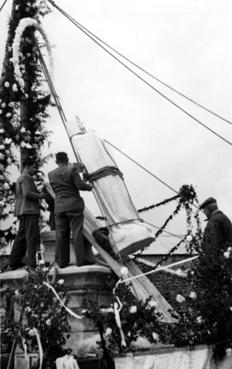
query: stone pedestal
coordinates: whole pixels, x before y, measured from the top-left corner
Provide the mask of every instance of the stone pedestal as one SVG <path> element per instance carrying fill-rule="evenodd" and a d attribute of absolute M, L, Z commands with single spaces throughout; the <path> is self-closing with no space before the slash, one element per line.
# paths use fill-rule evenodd
<path fill-rule="evenodd" d="M 98 265 L 92 265 L 90 266 L 83 266 L 79 267 L 75 266 L 71 266 L 62 269 L 58 269 L 58 273 L 57 278 L 62 278 L 68 290 L 70 297 L 69 308 L 78 315 L 82 315 L 82 311 L 86 301 L 90 300 L 97 303 L 100 306 L 109 307 L 112 302 L 112 291 L 107 286 L 107 280 L 111 273 L 110 268 Z M 66 347 L 71 347 L 74 353 L 80 356 L 84 357 L 97 352 L 97 346 L 96 341 L 100 340 L 98 330 L 92 321 L 86 318 L 78 319 L 70 316 L 70 324 L 72 328 L 71 331 L 70 336 L 66 343 Z"/>
<path fill-rule="evenodd" d="M 78 267 L 75 265 L 71 265 L 65 268 L 61 268 L 53 267 L 49 273 L 49 280 L 51 284 L 54 276 L 58 279 L 63 279 L 71 298 L 68 307 L 78 315 L 82 315 L 82 311 L 86 300 L 90 300 L 94 301 L 100 306 L 110 307 L 112 300 L 112 292 L 107 285 L 107 281 L 112 271 L 108 267 L 95 264 L 91 265 Z M 97 351 L 97 346 L 96 342 L 99 338 L 98 331 L 93 322 L 86 318 L 80 319 L 80 320 L 70 316 L 71 333 L 69 338 L 67 341 L 66 346 L 72 348 L 73 352 L 79 356 L 86 356 Z M 12 288 L 16 289 L 20 287 L 22 280 L 27 278 L 27 271 L 22 268 L 20 269 L 0 274 L 0 284 L 2 285 L 6 284 Z M 44 260 L 53 263 L 55 256 L 55 232 L 46 232 L 46 234 L 42 234 L 42 240 L 44 247 Z M 72 251 L 71 256 L 71 263 L 74 263 L 74 254 Z"/>
<path fill-rule="evenodd" d="M 44 260 L 51 263 L 52 264 L 55 260 L 55 231 L 48 231 L 50 232 L 45 232 L 41 233 L 41 240 L 43 247 L 43 252 Z M 76 263 L 76 261 L 72 243 L 72 237 L 70 240 L 70 263 L 71 265 L 75 265 Z"/>

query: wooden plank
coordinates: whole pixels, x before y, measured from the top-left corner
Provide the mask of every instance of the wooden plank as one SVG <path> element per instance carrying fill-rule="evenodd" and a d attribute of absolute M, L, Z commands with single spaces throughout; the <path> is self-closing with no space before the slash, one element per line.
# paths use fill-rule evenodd
<path fill-rule="evenodd" d="M 145 276 L 140 277 L 140 278 L 132 280 L 131 283 L 133 283 L 137 292 L 139 292 L 139 298 L 141 295 L 143 301 L 150 296 L 156 301 L 158 305 L 156 310 L 163 314 L 163 318 L 162 320 L 169 323 L 176 323 L 177 319 L 174 318 L 169 311 L 174 309 L 172 307 L 167 301 L 153 284 L 146 276 Z M 134 276 L 142 273 L 142 272 L 138 266 L 131 260 L 127 265 L 126 265 L 132 275 Z"/>
<path fill-rule="evenodd" d="M 172 317 L 172 316 L 168 310 L 173 310 L 171 306 L 157 289 L 147 277 L 145 276 L 132 280 L 131 282 L 126 284 L 130 287 L 131 291 L 137 299 L 144 301 L 151 296 L 158 304 L 157 309 L 162 314 L 163 318 L 162 321 L 170 323 L 174 323 L 178 321 Z M 92 235 L 88 232 L 83 231 L 85 236 L 102 257 L 103 259 L 119 278 L 122 278 L 121 273 L 121 269 L 124 265 L 116 260 L 110 255 L 97 243 Z M 129 273 L 129 277 L 131 277 L 142 273 L 138 266 L 132 261 L 131 261 L 125 265 L 128 269 Z"/>
<path fill-rule="evenodd" d="M 120 279 L 121 277 L 121 269 L 123 265 L 121 264 L 117 261 L 110 255 L 97 243 L 92 235 L 84 231 L 83 234 L 89 241 L 102 257 L 103 259 L 114 272 Z"/>

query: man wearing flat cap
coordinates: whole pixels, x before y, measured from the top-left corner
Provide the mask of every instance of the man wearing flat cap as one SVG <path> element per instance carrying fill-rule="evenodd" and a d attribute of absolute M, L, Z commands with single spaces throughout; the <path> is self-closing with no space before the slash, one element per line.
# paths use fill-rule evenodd
<path fill-rule="evenodd" d="M 207 218 L 208 222 L 204 230 L 203 243 L 202 247 L 204 251 L 204 249 L 212 246 L 219 247 L 225 250 L 230 246 L 232 246 L 232 224 L 230 220 L 223 212 L 219 210 L 216 199 L 212 197 L 208 197 L 200 206 L 200 209 L 202 209 Z"/>

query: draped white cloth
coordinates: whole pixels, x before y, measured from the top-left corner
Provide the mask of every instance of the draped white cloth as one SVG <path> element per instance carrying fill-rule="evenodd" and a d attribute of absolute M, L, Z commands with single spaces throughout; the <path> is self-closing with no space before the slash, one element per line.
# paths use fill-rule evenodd
<path fill-rule="evenodd" d="M 62 357 L 56 359 L 56 368 L 59 369 L 79 369 L 79 367 L 76 361 L 72 355 L 66 355 Z"/>
<path fill-rule="evenodd" d="M 131 354 L 126 357 L 121 357 L 115 358 L 116 369 L 182 369 L 215 369 L 212 359 L 212 350 L 206 346 L 196 346 L 195 350 L 190 350 L 187 348 L 173 349 L 168 352 L 151 354 L 138 356 L 134 356 Z"/>
<path fill-rule="evenodd" d="M 109 238 L 112 245 L 116 246 L 121 254 L 128 254 L 136 251 L 148 245 L 154 241 L 154 231 L 151 226 L 140 220 L 136 209 L 130 196 L 124 181 L 119 175 L 109 174 L 93 181 L 95 194 L 110 227 L 110 231 Z M 94 133 L 87 133 L 77 134 L 78 128 L 73 126 L 70 135 L 74 149 L 79 159 L 85 166 L 90 175 L 107 167 L 118 168 L 111 154 L 103 141 L 98 138 Z"/>

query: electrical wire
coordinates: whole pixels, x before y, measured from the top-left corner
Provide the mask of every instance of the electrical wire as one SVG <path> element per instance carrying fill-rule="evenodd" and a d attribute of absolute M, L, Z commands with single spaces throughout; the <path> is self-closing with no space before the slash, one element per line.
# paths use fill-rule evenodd
<path fill-rule="evenodd" d="M 4 7 L 7 2 L 7 0 L 5 0 L 0 8 L 0 13 L 2 11 Z"/>
<path fill-rule="evenodd" d="M 55 7 L 69 20 L 79 29 L 84 33 L 93 41 L 105 51 L 122 65 L 139 79 L 147 85 L 153 90 L 173 105 L 184 113 L 191 118 L 197 123 L 222 140 L 231 146 L 232 146 L 232 142 L 228 140 L 202 122 L 184 109 L 164 94 L 148 82 L 137 73 L 129 67 L 114 55 L 102 45 L 93 37 L 86 31 L 81 27 L 80 27 L 76 21 L 59 7 L 55 4 L 53 0 L 47 0 Z"/>
<path fill-rule="evenodd" d="M 138 163 L 138 162 L 122 151 L 114 145 L 108 141 L 106 140 L 103 141 L 105 142 L 111 146 L 134 163 L 139 167 L 149 174 L 154 178 L 177 194 L 179 194 L 179 191 L 176 190 L 164 181 L 161 179 L 156 175 L 147 169 L 142 165 Z"/>
<path fill-rule="evenodd" d="M 69 15 L 52 1 L 53 0 L 49 0 L 51 4 L 59 10 L 64 15 L 68 17 L 77 25 L 88 33 L 97 40 L 101 42 L 102 44 L 106 46 L 115 53 L 134 66 L 150 77 L 171 90 L 189 101 L 199 107 L 220 119 L 229 124 L 232 125 L 232 122 L 215 112 L 201 104 L 189 97 L 185 94 L 179 91 L 175 88 L 169 84 L 163 81 L 146 70 L 117 50 L 109 44 L 103 40 L 80 23 Z"/>
<path fill-rule="evenodd" d="M 35 44 L 37 48 L 42 66 L 49 85 L 51 91 L 60 115 L 61 119 L 63 123 L 67 133 L 68 133 L 67 129 L 66 124 L 67 121 L 63 110 L 56 92 L 52 81 L 49 72 L 38 45 L 35 39 L 34 40 Z M 124 155 L 129 159 L 152 176 L 177 194 L 180 193 L 177 191 L 162 180 L 157 176 L 148 170 L 136 161 L 126 154 L 119 149 L 108 141 L 104 139 L 104 143 L 105 142 L 113 147 Z M 74 152 L 75 152 L 74 148 L 71 141 L 72 148 Z"/>
<path fill-rule="evenodd" d="M 106 140 L 103 141 L 105 142 L 111 146 L 118 151 L 143 170 L 168 188 L 170 189 L 177 194 L 179 194 L 179 191 L 176 190 L 164 181 L 161 179 L 156 175 L 147 169 L 142 165 L 128 155 L 124 152 L 108 141 Z M 193 204 L 194 207 L 199 210 L 203 212 L 204 211 L 197 206 L 198 205 Z"/>
<path fill-rule="evenodd" d="M 168 231 L 164 229 L 163 232 L 173 237 L 178 238 L 184 240 L 184 236 L 181 236 Z M 146 223 L 155 228 L 155 229 L 159 229 L 161 228 L 153 224 L 146 221 Z"/>
<path fill-rule="evenodd" d="M 50 89 L 54 99 L 63 124 L 66 131 L 68 133 L 66 124 L 67 120 L 59 99 L 58 95 L 57 94 L 53 83 L 49 72 L 41 52 L 36 39 L 33 35 L 34 42 L 36 46 L 40 61 L 42 67 L 46 78 Z M 103 140 L 107 143 L 119 151 L 128 158 L 152 176 L 177 194 L 180 193 L 174 189 L 165 182 L 155 175 L 149 171 L 133 159 L 106 140 Z M 170 235 L 178 238 L 182 239 L 184 238 L 180 236 L 172 233 L 168 231 L 164 230 L 164 232 Z M 146 222 L 155 228 L 160 228 L 148 222 Z M 71 139 L 70 141 L 71 145 L 74 152 L 75 152 Z M 102 211 L 101 206 L 98 204 L 101 211 Z"/>
<path fill-rule="evenodd" d="M 34 37 L 34 41 L 37 48 L 42 66 L 54 99 L 59 113 L 64 126 L 67 133 L 68 133 L 66 125 L 67 120 L 66 119 L 64 112 L 60 103 L 59 98 L 56 92 L 48 70 L 36 40 Z M 104 142 L 105 142 L 113 147 L 141 168 L 149 174 L 154 178 L 167 187 L 177 194 L 179 194 L 179 192 L 162 180 L 160 178 L 150 171 L 133 159 L 128 155 L 123 152 L 118 148 L 105 139 Z M 70 141 L 71 145 L 74 152 L 75 152 L 71 139 Z"/>

